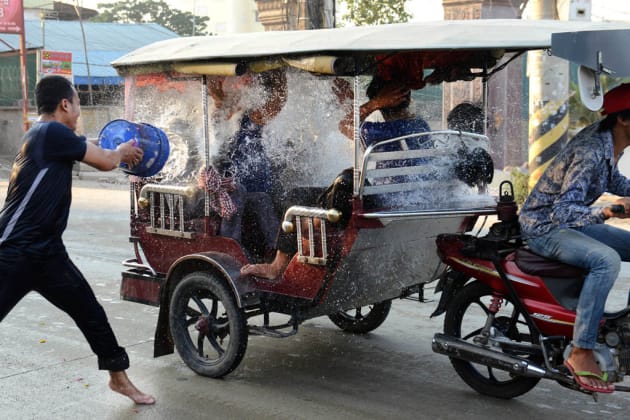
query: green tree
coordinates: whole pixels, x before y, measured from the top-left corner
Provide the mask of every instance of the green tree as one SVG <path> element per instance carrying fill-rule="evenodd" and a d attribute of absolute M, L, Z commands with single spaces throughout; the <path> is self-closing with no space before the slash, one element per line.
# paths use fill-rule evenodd
<path fill-rule="evenodd" d="M 407 22 L 412 16 L 404 10 L 405 0 L 340 0 L 347 5 L 347 11 L 342 17 L 344 20 L 348 20 L 359 26 Z"/>
<path fill-rule="evenodd" d="M 569 112 L 570 121 L 569 126 L 572 129 L 580 129 L 601 119 L 601 115 L 600 112 L 588 110 L 581 100 L 579 87 L 577 82 L 570 81 Z M 600 79 L 602 93 L 605 93 L 620 84 L 630 82 L 630 79 L 626 78 L 618 78 L 605 75 L 602 75 Z"/>
<path fill-rule="evenodd" d="M 207 27 L 208 17 L 197 16 L 192 13 L 170 8 L 166 2 L 161 0 L 131 0 L 127 1 L 120 1 L 113 3 L 98 3 L 99 15 L 89 20 L 95 22 L 147 23 L 156 23 L 165 27 L 182 36 L 189 36 L 193 34 L 193 24 L 194 26 L 194 35 L 207 35 Z"/>

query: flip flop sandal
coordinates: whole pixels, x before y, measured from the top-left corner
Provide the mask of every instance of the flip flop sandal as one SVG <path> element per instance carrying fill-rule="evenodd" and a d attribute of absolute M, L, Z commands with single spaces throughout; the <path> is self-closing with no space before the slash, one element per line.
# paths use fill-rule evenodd
<path fill-rule="evenodd" d="M 576 383 L 582 388 L 586 390 L 591 392 L 604 393 L 610 393 L 614 392 L 614 389 L 602 388 L 595 387 L 584 382 L 581 378 L 593 378 L 598 379 L 603 382 L 608 382 L 608 376 L 607 371 L 601 375 L 588 371 L 575 371 L 573 367 L 569 362 L 565 360 L 564 365 L 569 371 L 573 377 Z"/>

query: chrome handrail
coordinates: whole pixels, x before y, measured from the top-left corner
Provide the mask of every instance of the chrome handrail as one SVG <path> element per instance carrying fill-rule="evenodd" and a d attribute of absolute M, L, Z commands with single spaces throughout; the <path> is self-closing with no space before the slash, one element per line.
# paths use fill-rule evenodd
<path fill-rule="evenodd" d="M 282 223 L 282 230 L 288 233 L 292 233 L 295 227 L 291 220 L 297 216 L 302 217 L 317 218 L 324 219 L 332 223 L 338 222 L 341 217 L 341 212 L 335 209 L 326 209 L 314 207 L 296 206 L 292 206 L 285 212 L 284 219 Z"/>
<path fill-rule="evenodd" d="M 185 186 L 170 185 L 156 184 L 147 184 L 142 187 L 139 196 L 138 203 L 140 207 L 144 208 L 148 207 L 149 203 L 148 195 L 151 193 L 174 194 L 182 196 L 191 197 L 195 194 L 197 188 L 191 185 Z"/>

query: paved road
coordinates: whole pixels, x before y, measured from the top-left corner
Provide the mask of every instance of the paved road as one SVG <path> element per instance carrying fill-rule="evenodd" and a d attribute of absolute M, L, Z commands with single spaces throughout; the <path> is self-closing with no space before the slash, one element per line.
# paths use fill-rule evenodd
<path fill-rule="evenodd" d="M 221 381 L 197 376 L 185 366 L 176 354 L 156 359 L 152 358 L 152 339 L 158 309 L 120 300 L 118 295 L 120 262 L 130 256 L 131 248 L 127 241 L 127 193 L 123 186 L 91 182 L 77 182 L 74 191 L 74 206 L 65 240 L 71 256 L 89 279 L 123 345 L 129 350 L 132 364 L 130 375 L 141 388 L 156 395 L 158 403 L 151 407 L 138 407 L 106 388 L 107 374 L 96 369 L 96 359 L 70 319 L 36 294 L 29 294 L 0 325 L 0 419 L 242 419 L 461 419 L 507 418 L 512 419 L 555 419 L 628 418 L 630 395 L 601 396 L 597 404 L 588 396 L 570 392 L 553 382 L 542 382 L 531 392 L 517 399 L 504 401 L 483 397 L 471 390 L 457 377 L 445 357 L 432 353 L 430 343 L 433 333 L 441 329 L 442 318 L 428 319 L 435 303 L 396 301 L 391 315 L 381 328 L 365 336 L 354 336 L 343 333 L 325 318 L 307 321 L 296 336 L 286 339 L 252 337 L 244 360 L 237 370 Z M 628 269 L 624 266 L 624 272 L 611 297 L 610 305 L 614 308 L 623 304 L 630 281 Z M 0 181 L 0 199 L 6 190 L 6 182 Z"/>

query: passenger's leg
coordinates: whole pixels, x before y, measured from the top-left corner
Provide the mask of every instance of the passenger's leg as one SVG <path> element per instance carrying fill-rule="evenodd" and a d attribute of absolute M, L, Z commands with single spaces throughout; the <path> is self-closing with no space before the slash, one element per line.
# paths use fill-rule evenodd
<path fill-rule="evenodd" d="M 567 361 L 572 367 L 574 371 L 586 371 L 601 375 L 601 370 L 596 363 L 592 350 L 595 346 L 599 324 L 604 311 L 606 300 L 619 272 L 621 260 L 618 253 L 607 245 L 581 232 L 571 229 L 560 229 L 544 236 L 528 240 L 529 247 L 538 254 L 572 265 L 577 266 L 589 271 L 581 291 L 576 312 L 573 341 L 574 349 Z M 613 386 L 593 377 L 584 377 L 582 380 L 591 386 L 604 391 L 610 391 Z"/>
<path fill-rule="evenodd" d="M 138 404 L 152 404 L 156 401 L 152 396 L 139 391 L 128 378 L 125 371 L 129 366 L 129 360 L 125 349 L 119 346 L 103 308 L 98 302 L 91 288 L 83 276 L 65 254 L 47 262 L 35 290 L 57 307 L 67 313 L 75 322 L 87 340 L 93 352 L 98 356 L 98 369 L 110 371 L 110 388 L 128 397 Z"/>
<path fill-rule="evenodd" d="M 221 236 L 231 238 L 240 243 L 242 238 L 242 220 L 245 209 L 246 201 L 246 195 L 247 193 L 241 184 L 236 184 L 236 188 L 230 195 L 231 199 L 237 210 L 230 219 L 221 219 L 220 234 Z"/>
<path fill-rule="evenodd" d="M 287 233 L 277 228 L 277 232 L 276 247 L 277 251 L 274 260 L 268 264 L 247 264 L 241 268 L 241 275 L 250 275 L 263 278 L 272 279 L 276 279 L 280 277 L 293 256 L 297 251 L 297 239 L 295 233 Z M 287 195 L 285 199 L 285 211 L 290 207 L 295 205 L 310 206 L 314 206 L 318 205 L 317 201 L 323 190 L 322 188 L 312 187 L 305 187 L 292 190 Z"/>
<path fill-rule="evenodd" d="M 297 241 L 295 232 L 289 233 L 279 229 L 276 241 L 276 254 L 274 259 L 271 263 L 265 264 L 248 264 L 242 267 L 240 271 L 241 275 L 251 275 L 272 280 L 277 279 L 281 276 L 295 253 L 297 252 Z"/>
<path fill-rule="evenodd" d="M 264 237 L 265 245 L 267 250 L 271 250 L 276 249 L 275 245 L 276 237 L 280 227 L 280 223 L 276 214 L 271 198 L 268 193 L 258 192 L 248 193 L 247 194 L 246 206 L 251 206 L 254 210 L 257 225 Z"/>

